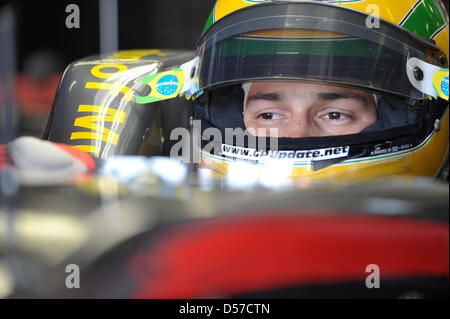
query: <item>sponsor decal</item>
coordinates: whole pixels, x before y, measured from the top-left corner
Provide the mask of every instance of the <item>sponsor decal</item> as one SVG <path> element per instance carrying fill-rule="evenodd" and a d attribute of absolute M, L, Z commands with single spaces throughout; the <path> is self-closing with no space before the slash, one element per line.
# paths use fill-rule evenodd
<path fill-rule="evenodd" d="M 178 95 L 182 88 L 184 83 L 184 78 L 185 78 L 183 70 L 179 69 L 172 70 L 144 77 L 141 81 L 142 84 L 146 84 L 150 86 L 151 90 L 149 95 L 144 97 L 140 96 L 136 96 L 136 102 L 139 104 L 144 104 L 172 98 L 178 96 Z"/>
<path fill-rule="evenodd" d="M 449 70 L 447 69 L 441 69 L 437 71 L 436 71 L 434 75 L 432 80 L 433 84 L 433 87 L 438 95 L 442 98 L 448 100 L 449 96 Z"/>
<path fill-rule="evenodd" d="M 112 145 L 117 145 L 120 131 L 119 126 L 125 123 L 126 113 L 119 109 L 112 108 L 110 103 L 107 105 L 92 105 L 87 103 L 85 104 L 79 104 L 77 114 L 71 131 L 70 140 L 73 146 L 78 149 L 92 154 L 98 156 L 102 147 L 102 142 Z M 168 55 L 159 49 L 153 49 L 149 50 L 127 50 L 116 52 L 112 55 L 102 59 L 100 64 L 96 64 L 90 69 L 90 73 L 100 81 L 95 82 L 91 81 L 85 82 L 85 89 L 92 90 L 101 90 L 109 92 L 110 95 L 114 97 L 121 95 L 123 100 L 130 101 L 135 97 L 135 92 L 124 83 L 122 83 L 118 75 L 128 71 L 128 66 L 122 63 L 137 61 L 148 56 L 154 56 L 163 57 Z M 171 78 L 164 78 L 165 73 L 156 75 L 160 81 L 156 83 L 154 92 L 157 97 L 166 98 L 166 95 L 173 92 L 173 85 L 175 81 Z M 110 128 L 106 127 L 108 122 L 112 124 Z M 77 146 L 73 141 L 77 141 Z"/>
<path fill-rule="evenodd" d="M 140 82 L 149 86 L 150 88 L 150 93 L 146 96 L 136 96 L 135 100 L 137 104 L 145 104 L 173 98 L 184 95 L 187 99 L 198 96 L 201 92 L 199 88 L 198 73 L 198 68 L 199 58 L 195 56 L 195 58 L 181 65 L 179 68 L 143 77 Z"/>
<path fill-rule="evenodd" d="M 240 147 L 222 144 L 221 151 L 223 156 L 254 161 L 262 161 L 270 159 L 287 159 L 294 160 L 297 162 L 307 162 L 328 160 L 347 157 L 349 152 L 349 146 L 343 146 L 311 150 L 284 151 L 272 150 L 262 150 Z"/>
<path fill-rule="evenodd" d="M 449 93 L 449 76 L 446 76 L 441 82 L 441 89 L 445 96 L 448 97 Z"/>
<path fill-rule="evenodd" d="M 374 150 L 370 152 L 371 157 L 372 156 L 377 155 L 381 155 L 391 153 L 395 153 L 401 151 L 403 151 L 409 149 L 414 145 L 410 143 L 407 144 L 405 144 L 398 146 L 395 145 L 390 147 L 384 148 L 379 148 L 377 144 L 377 147 L 376 145 Z"/>
<path fill-rule="evenodd" d="M 169 74 L 168 74 L 159 79 L 159 80 L 156 85 L 156 88 L 159 94 L 166 96 L 169 96 L 176 93 L 178 88 L 179 83 L 178 79 L 175 75 Z"/>
<path fill-rule="evenodd" d="M 113 108 L 101 105 L 80 104 L 78 107 L 77 117 L 75 119 L 70 137 L 71 141 L 85 140 L 89 142 L 78 145 L 71 145 L 74 147 L 85 152 L 98 156 L 101 148 L 101 142 L 105 142 L 112 145 L 117 145 L 119 134 L 113 130 L 105 127 L 105 123 L 124 124 L 126 113 Z M 110 91 L 111 95 L 116 96 L 120 93 L 124 94 L 124 99 L 130 100 L 133 93 L 130 88 L 119 82 L 112 83 L 100 82 L 86 82 L 85 88 L 89 89 Z M 91 70 L 91 74 L 99 79 L 105 80 L 128 70 L 127 66 L 123 64 L 100 64 L 94 66 Z"/>

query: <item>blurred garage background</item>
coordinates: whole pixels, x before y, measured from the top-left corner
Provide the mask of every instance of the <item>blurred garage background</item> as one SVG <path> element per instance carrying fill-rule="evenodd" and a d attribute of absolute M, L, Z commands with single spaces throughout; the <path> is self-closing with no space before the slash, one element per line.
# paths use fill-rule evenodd
<path fill-rule="evenodd" d="M 99 0 L 70 0 L 50 1 L 0 0 L 0 10 L 10 7 L 14 13 L 16 34 L 15 67 L 17 73 L 15 83 L 15 93 L 16 109 L 20 110 L 16 125 L 16 135 L 24 135 L 41 136 L 44 128 L 59 81 L 66 66 L 76 59 L 100 53 L 99 28 Z M 177 0 L 136 0 L 130 1 L 118 0 L 119 49 L 172 48 L 193 49 L 215 1 L 209 0 L 181 1 Z M 66 28 L 67 15 L 66 7 L 71 4 L 78 5 L 80 12 L 80 28 Z"/>
<path fill-rule="evenodd" d="M 41 137 L 61 75 L 67 65 L 76 59 L 100 53 L 99 26 L 100 0 L 68 0 L 50 1 L 0 0 L 0 9 L 10 7 L 14 13 L 16 33 L 15 67 L 17 74 L 15 82 L 15 104 L 20 113 L 15 124 L 15 135 L 28 135 Z M 189 1 L 169 0 L 118 0 L 118 17 L 119 49 L 170 48 L 193 49 L 214 4 L 215 0 L 193 0 Z M 66 19 L 69 14 L 65 11 L 69 4 L 77 4 L 80 10 L 80 28 L 66 28 Z M 449 1 L 444 0 L 447 11 Z"/>

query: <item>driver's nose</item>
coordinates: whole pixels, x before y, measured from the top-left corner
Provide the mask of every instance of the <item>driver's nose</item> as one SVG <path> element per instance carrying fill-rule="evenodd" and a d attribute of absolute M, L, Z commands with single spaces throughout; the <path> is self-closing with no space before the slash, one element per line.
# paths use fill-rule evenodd
<path fill-rule="evenodd" d="M 285 137 L 295 138 L 299 138 L 308 137 L 314 136 L 313 127 L 308 118 L 306 114 L 302 113 L 293 114 L 290 120 L 284 133 Z"/>

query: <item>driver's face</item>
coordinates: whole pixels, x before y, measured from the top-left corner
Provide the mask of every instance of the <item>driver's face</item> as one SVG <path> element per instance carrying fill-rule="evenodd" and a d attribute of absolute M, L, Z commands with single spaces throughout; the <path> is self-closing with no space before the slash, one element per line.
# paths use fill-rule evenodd
<path fill-rule="evenodd" d="M 270 136 L 270 128 L 278 128 L 278 137 L 290 137 L 295 138 L 304 137 L 341 135 L 357 133 L 376 121 L 376 110 L 374 98 L 371 94 L 363 91 L 331 85 L 290 82 L 253 82 L 248 94 L 244 114 L 244 123 L 248 129 L 254 129 L 257 135 Z M 265 129 L 258 132 L 258 128 Z"/>

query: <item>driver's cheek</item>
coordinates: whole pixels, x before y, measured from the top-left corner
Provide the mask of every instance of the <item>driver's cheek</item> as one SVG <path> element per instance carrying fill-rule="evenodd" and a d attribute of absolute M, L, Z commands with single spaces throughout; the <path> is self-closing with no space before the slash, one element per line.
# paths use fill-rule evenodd
<path fill-rule="evenodd" d="M 333 120 L 321 118 L 316 118 L 311 121 L 312 125 L 310 131 L 312 135 L 309 136 L 335 136 L 356 133 L 360 131 L 355 122 L 356 121 L 350 120 L 352 119 Z"/>
<path fill-rule="evenodd" d="M 344 134 L 350 129 L 351 123 L 347 123 L 346 125 L 337 125 L 337 124 L 330 121 L 322 120 L 320 120 L 316 122 L 317 128 L 317 136 L 333 136 L 340 135 Z"/>
<path fill-rule="evenodd" d="M 279 125 L 279 123 L 276 124 L 268 125 L 263 126 L 265 127 L 260 127 L 258 132 L 257 136 L 268 136 L 277 138 L 279 137 L 283 137 L 284 132 L 285 128 L 284 125 Z"/>
<path fill-rule="evenodd" d="M 256 125 L 248 128 L 249 133 L 255 136 L 274 137 L 276 138 L 279 137 L 279 128 L 274 126 L 268 127 L 261 125 Z"/>
<path fill-rule="evenodd" d="M 261 122 L 256 119 L 252 119 L 246 118 L 244 121 L 245 126 L 249 133 L 255 136 L 277 137 L 281 137 L 280 132 L 282 132 L 283 128 L 276 124 L 272 122 Z"/>

